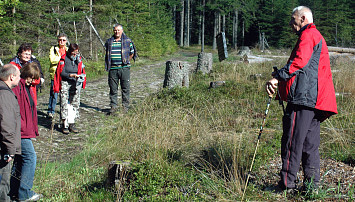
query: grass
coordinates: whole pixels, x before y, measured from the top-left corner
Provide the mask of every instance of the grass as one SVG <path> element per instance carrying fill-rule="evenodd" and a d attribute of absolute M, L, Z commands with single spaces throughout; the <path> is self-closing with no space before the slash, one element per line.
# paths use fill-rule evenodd
<path fill-rule="evenodd" d="M 164 89 L 146 98 L 132 109 L 127 115 L 119 117 L 102 117 L 105 121 L 104 125 L 98 130 L 89 127 L 90 138 L 86 144 L 86 148 L 71 161 L 66 163 L 50 163 L 40 162 L 36 173 L 35 190 L 41 190 L 47 201 L 111 201 L 115 200 L 134 201 L 209 201 L 240 200 L 246 176 L 255 147 L 255 143 L 266 106 L 267 98 L 263 85 L 270 77 L 272 66 L 282 66 L 286 61 L 285 57 L 271 62 L 256 64 L 243 64 L 229 59 L 220 63 L 214 62 L 214 71 L 210 75 L 195 74 L 191 77 L 190 88 Z M 343 161 L 354 161 L 354 93 L 347 96 L 337 97 L 339 114 L 331 118 L 321 125 L 322 143 L 320 149 L 323 157 L 331 157 Z M 280 146 L 282 110 L 276 101 L 272 101 L 267 121 L 262 137 L 253 171 L 257 174 L 258 167 L 268 163 L 269 159 L 279 155 Z M 108 163 L 114 160 L 127 160 L 134 163 L 131 181 L 124 186 L 124 191 L 105 186 L 106 175 Z M 347 74 L 333 74 L 336 92 L 352 92 L 353 88 L 348 87 L 355 83 L 351 75 L 355 74 L 351 63 L 334 66 Z M 261 190 L 251 180 L 246 195 L 246 200 L 277 200 L 281 199 Z M 227 85 L 208 90 L 209 81 L 225 80 Z M 88 64 L 87 67 L 95 71 L 100 64 Z M 349 187 L 349 198 L 353 198 L 354 187 Z M 326 198 L 330 192 L 325 191 L 319 198 Z M 137 61 L 137 65 L 146 64 L 146 61 L 142 62 Z M 193 51 L 198 52 L 197 47 L 190 47 Z M 232 58 L 239 58 L 231 53 Z M 257 73 L 261 77 L 254 77 Z"/>

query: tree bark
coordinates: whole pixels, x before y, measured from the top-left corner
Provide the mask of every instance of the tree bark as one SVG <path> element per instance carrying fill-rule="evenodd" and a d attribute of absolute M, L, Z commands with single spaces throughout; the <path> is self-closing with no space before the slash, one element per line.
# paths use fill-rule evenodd
<path fill-rule="evenodd" d="M 184 0 L 181 0 L 181 4 L 180 19 L 180 45 L 181 47 L 185 44 L 183 44 L 184 40 L 183 42 L 184 36 Z"/>
<path fill-rule="evenodd" d="M 238 9 L 236 9 L 234 10 L 233 25 L 233 49 L 235 49 L 236 51 L 237 47 L 237 39 L 238 33 L 237 35 L 238 29 Z"/>
<path fill-rule="evenodd" d="M 213 44 L 212 49 L 215 50 L 216 48 L 216 37 L 217 33 L 218 21 L 218 14 L 215 10 L 214 15 L 214 23 L 213 38 Z"/>
<path fill-rule="evenodd" d="M 184 47 L 189 47 L 190 30 L 190 0 L 186 0 L 185 13 L 185 28 L 184 43 Z"/>
<path fill-rule="evenodd" d="M 13 35 L 16 36 L 16 23 L 15 16 L 16 10 L 15 5 L 12 10 L 13 20 L 14 18 L 13 25 Z M 16 52 L 16 50 L 17 42 L 15 38 L 13 41 L 13 52 L 17 53 Z"/>
<path fill-rule="evenodd" d="M 89 27 L 90 28 L 89 32 L 90 48 L 90 53 L 89 58 L 92 58 L 93 54 L 93 40 L 92 33 L 92 29 L 93 28 Z M 90 11 L 89 9 L 90 13 L 90 19 L 92 22 L 92 5 L 93 7 L 92 2 L 92 0 L 90 0 Z"/>
<path fill-rule="evenodd" d="M 205 23 L 205 0 L 202 0 L 203 4 L 202 2 L 203 6 L 202 19 L 201 25 L 202 23 L 201 32 L 201 52 L 204 52 L 204 39 Z"/>

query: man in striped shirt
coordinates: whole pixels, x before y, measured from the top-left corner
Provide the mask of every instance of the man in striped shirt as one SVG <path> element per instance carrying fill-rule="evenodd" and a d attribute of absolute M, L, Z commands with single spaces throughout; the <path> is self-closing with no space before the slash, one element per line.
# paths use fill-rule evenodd
<path fill-rule="evenodd" d="M 120 83 L 122 94 L 122 105 L 125 113 L 129 109 L 130 86 L 130 63 L 131 59 L 135 60 L 136 56 L 136 52 L 134 44 L 130 38 L 125 35 L 122 25 L 118 24 L 114 24 L 113 29 L 114 35 L 106 41 L 105 48 L 106 46 L 105 64 L 105 68 L 108 72 L 108 82 L 110 89 L 110 106 L 111 108 L 109 114 L 112 114 L 117 111 L 118 107 L 117 99 L 118 95 L 118 86 Z"/>

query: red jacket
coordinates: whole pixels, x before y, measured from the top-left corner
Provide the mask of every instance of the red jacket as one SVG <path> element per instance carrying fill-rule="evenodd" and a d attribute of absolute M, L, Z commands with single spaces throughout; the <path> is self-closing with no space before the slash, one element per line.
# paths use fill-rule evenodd
<path fill-rule="evenodd" d="M 38 79 L 34 80 L 31 84 L 31 88 L 34 95 L 33 98 L 34 96 L 34 101 L 37 106 L 37 94 L 36 85 L 40 84 L 40 79 Z M 21 68 L 21 65 L 13 61 L 11 61 L 10 64 L 12 64 L 18 67 L 20 71 Z"/>
<path fill-rule="evenodd" d="M 61 80 L 62 82 L 61 72 L 62 72 L 65 65 L 65 60 L 66 54 L 64 54 L 61 58 L 58 64 L 54 78 L 54 82 L 53 89 L 55 93 L 59 93 L 61 89 Z M 79 61 L 80 61 L 78 65 L 78 75 L 83 74 L 85 74 L 85 68 L 82 68 L 82 64 L 83 65 L 81 57 L 80 56 Z M 85 82 L 84 80 L 82 88 L 85 89 L 86 83 L 86 76 L 85 78 Z"/>
<path fill-rule="evenodd" d="M 21 78 L 18 86 L 12 89 L 15 94 L 17 97 L 18 103 L 20 108 L 21 122 L 21 138 L 34 138 L 39 135 L 38 132 L 38 123 L 37 112 L 36 103 L 33 107 L 33 109 L 31 109 L 30 103 L 29 99 L 28 94 L 25 88 L 25 80 Z M 30 89 L 30 93 L 33 99 L 34 95 L 31 87 Z"/>
<path fill-rule="evenodd" d="M 313 23 L 311 23 L 303 27 L 299 32 L 299 38 L 286 65 L 277 72 L 275 77 L 280 81 L 279 87 L 279 91 L 281 99 L 290 103 L 314 108 L 324 112 L 324 120 L 332 115 L 337 113 L 337 108 L 334 88 L 327 45 L 324 39 Z"/>

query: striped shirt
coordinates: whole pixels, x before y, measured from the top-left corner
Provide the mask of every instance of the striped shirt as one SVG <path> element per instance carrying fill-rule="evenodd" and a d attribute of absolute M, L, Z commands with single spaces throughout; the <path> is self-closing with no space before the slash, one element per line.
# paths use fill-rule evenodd
<path fill-rule="evenodd" d="M 111 69 L 117 69 L 125 67 L 130 67 L 130 64 L 124 65 L 123 67 L 122 62 L 122 45 L 121 40 L 117 41 L 113 41 L 112 45 L 111 56 Z M 130 54 L 134 54 L 134 51 L 132 41 L 130 44 Z"/>

